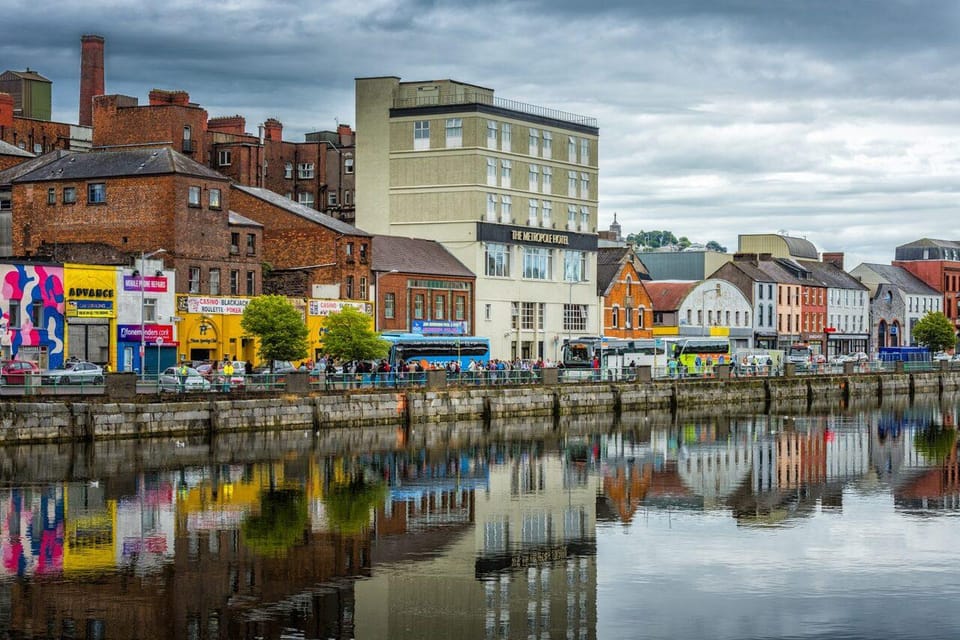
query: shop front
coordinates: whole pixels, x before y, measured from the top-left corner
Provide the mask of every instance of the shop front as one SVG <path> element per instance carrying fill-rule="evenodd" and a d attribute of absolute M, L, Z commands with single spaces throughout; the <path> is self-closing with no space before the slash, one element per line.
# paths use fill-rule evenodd
<path fill-rule="evenodd" d="M 251 336 L 246 336 L 241 326 L 243 312 L 252 298 L 236 297 L 227 298 L 221 297 L 179 295 L 177 299 L 177 315 L 180 319 L 178 353 L 179 359 L 196 363 L 208 361 L 220 361 L 225 358 L 253 363 L 258 363 L 256 340 Z"/>
<path fill-rule="evenodd" d="M 67 291 L 66 300 L 66 337 L 65 344 L 67 356 L 105 366 L 116 367 L 111 351 L 111 337 L 115 333 L 111 330 L 116 318 L 116 267 L 89 265 L 66 264 L 64 268 L 64 280 Z"/>

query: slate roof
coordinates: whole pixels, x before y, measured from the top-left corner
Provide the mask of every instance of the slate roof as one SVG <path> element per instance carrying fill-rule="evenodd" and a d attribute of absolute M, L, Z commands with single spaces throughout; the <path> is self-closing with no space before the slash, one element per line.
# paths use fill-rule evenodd
<path fill-rule="evenodd" d="M 812 261 L 799 260 L 797 262 L 810 271 L 812 278 L 829 288 L 846 289 L 867 290 L 868 288 L 850 274 L 831 263 Z"/>
<path fill-rule="evenodd" d="M 818 259 L 818 254 L 815 245 L 806 239 L 786 236 L 781 236 L 787 246 L 790 256 L 797 258 L 804 258 L 814 260 Z"/>
<path fill-rule="evenodd" d="M 0 155 L 32 158 L 36 155 L 25 150 L 1 140 L 0 141 Z"/>
<path fill-rule="evenodd" d="M 604 295 L 612 282 L 621 270 L 621 266 L 625 260 L 629 261 L 631 256 L 636 259 L 633 261 L 640 280 L 649 281 L 649 274 L 642 262 L 631 247 L 602 247 L 597 250 L 597 290 L 599 295 Z"/>
<path fill-rule="evenodd" d="M 921 295 L 940 296 L 941 293 L 934 289 L 905 269 L 897 266 L 871 263 L 864 263 L 857 268 L 866 268 L 878 275 L 882 284 L 890 284 L 895 286 L 907 293 Z"/>
<path fill-rule="evenodd" d="M 7 70 L 2 75 L 10 74 L 18 78 L 29 80 L 47 82 L 52 84 L 51 80 L 41 75 L 35 71 L 28 69 L 24 71 Z"/>
<path fill-rule="evenodd" d="M 55 180 L 83 180 L 95 178 L 128 177 L 132 176 L 178 174 L 228 181 L 227 177 L 207 167 L 168 147 L 160 148 L 132 149 L 119 151 L 102 151 L 83 153 L 70 153 L 16 178 L 13 182 L 33 182 Z"/>
<path fill-rule="evenodd" d="M 960 244 L 956 241 L 932 239 L 928 238 L 924 238 L 898 246 L 897 249 L 904 248 L 925 248 L 929 247 L 950 248 L 960 248 Z"/>
<path fill-rule="evenodd" d="M 381 273 L 395 270 L 402 273 L 475 278 L 475 274 L 438 242 L 431 240 L 382 235 L 374 235 L 372 245 L 372 270 Z"/>
<path fill-rule="evenodd" d="M 647 292 L 651 300 L 652 308 L 656 311 L 673 311 L 679 309 L 681 301 L 689 294 L 692 289 L 696 287 L 699 281 L 645 281 L 643 285 Z"/>
<path fill-rule="evenodd" d="M 251 226 L 262 227 L 265 226 L 256 221 L 246 217 L 234 211 L 230 210 L 228 213 L 228 224 L 232 225 Z"/>
<path fill-rule="evenodd" d="M 300 217 L 311 221 L 344 235 L 371 237 L 370 234 L 344 222 L 274 192 L 265 189 L 234 184 L 232 188 L 267 202 Z"/>
<path fill-rule="evenodd" d="M 0 185 L 8 185 L 20 177 L 69 155 L 75 152 L 63 150 L 55 150 L 39 156 L 33 157 L 3 171 L 0 171 Z"/>

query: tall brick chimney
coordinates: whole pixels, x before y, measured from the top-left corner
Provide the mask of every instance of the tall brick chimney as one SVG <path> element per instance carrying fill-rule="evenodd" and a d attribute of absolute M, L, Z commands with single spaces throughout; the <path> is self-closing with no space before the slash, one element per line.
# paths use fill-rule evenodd
<path fill-rule="evenodd" d="M 0 93 L 0 127 L 12 127 L 14 122 L 14 116 L 15 100 L 9 93 Z"/>
<path fill-rule="evenodd" d="M 79 110 L 79 125 L 84 126 L 92 126 L 92 103 L 95 96 L 104 95 L 104 37 L 96 35 L 82 35 Z"/>
<path fill-rule="evenodd" d="M 264 136 L 266 140 L 275 141 L 282 141 L 282 124 L 280 121 L 273 118 L 269 118 L 263 123 L 264 131 Z"/>

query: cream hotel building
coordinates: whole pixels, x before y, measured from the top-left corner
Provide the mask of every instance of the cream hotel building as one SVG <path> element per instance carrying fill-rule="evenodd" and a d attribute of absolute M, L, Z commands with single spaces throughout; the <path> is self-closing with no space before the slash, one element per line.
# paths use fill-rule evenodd
<path fill-rule="evenodd" d="M 371 233 L 431 239 L 439 242 L 477 275 L 473 314 L 476 334 L 490 337 L 493 358 L 557 358 L 564 337 L 600 334 L 600 308 L 596 288 L 598 178 L 598 127 L 595 119 L 494 97 L 494 90 L 451 80 L 405 82 L 391 76 L 356 79 L 356 225 Z M 434 319 L 433 310 L 428 303 L 423 319 Z"/>

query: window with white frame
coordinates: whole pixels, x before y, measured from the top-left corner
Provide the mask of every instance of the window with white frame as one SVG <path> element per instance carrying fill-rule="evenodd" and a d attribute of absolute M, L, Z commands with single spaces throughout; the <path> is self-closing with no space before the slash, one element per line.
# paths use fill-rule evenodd
<path fill-rule="evenodd" d="M 395 301 L 395 293 L 386 293 L 384 300 L 384 318 L 391 319 L 395 318 L 395 310 L 396 306 Z"/>
<path fill-rule="evenodd" d="M 506 187 L 512 187 L 512 161 L 508 160 L 501 160 L 501 186 Z"/>
<path fill-rule="evenodd" d="M 211 209 L 221 209 L 221 190 L 217 188 L 211 188 L 208 192 L 208 207 Z"/>
<path fill-rule="evenodd" d="M 359 298 L 357 299 L 366 300 L 368 296 L 368 282 L 367 277 L 361 276 L 359 279 L 359 288 L 358 292 Z"/>
<path fill-rule="evenodd" d="M 568 209 L 567 230 L 575 230 L 576 228 L 577 210 L 576 206 L 572 205 L 568 205 Z"/>
<path fill-rule="evenodd" d="M 512 151 L 512 126 L 508 123 L 503 123 L 501 127 L 501 150 L 506 151 Z"/>
<path fill-rule="evenodd" d="M 337 206 L 338 202 L 338 195 L 336 190 L 331 190 L 327 192 L 327 204 L 329 207 L 333 207 Z"/>
<path fill-rule="evenodd" d="M 487 148 L 492 149 L 497 149 L 498 133 L 498 122 L 491 120 L 487 120 Z"/>
<path fill-rule="evenodd" d="M 298 163 L 298 179 L 314 179 L 314 163 Z"/>
<path fill-rule="evenodd" d="M 446 148 L 457 148 L 462 147 L 463 135 L 463 124 L 461 118 L 448 118 L 446 121 Z"/>
<path fill-rule="evenodd" d="M 580 173 L 580 197 L 583 199 L 588 199 L 589 195 L 589 174 L 585 173 Z"/>
<path fill-rule="evenodd" d="M 313 192 L 298 192 L 297 197 L 299 203 L 306 206 L 313 207 L 315 202 L 315 198 Z"/>
<path fill-rule="evenodd" d="M 200 207 L 201 195 L 201 187 L 192 185 L 188 187 L 188 207 Z"/>
<path fill-rule="evenodd" d="M 523 278 L 539 280 L 548 280 L 552 279 L 552 270 L 553 250 L 540 247 L 529 247 L 525 246 L 523 249 Z"/>
<path fill-rule="evenodd" d="M 539 130 L 535 128 L 529 128 L 529 156 L 539 156 L 539 145 L 540 141 Z"/>
<path fill-rule="evenodd" d="M 564 253 L 564 281 L 569 282 L 585 282 L 587 278 L 586 267 L 587 269 L 586 252 L 575 250 L 566 250 Z"/>
<path fill-rule="evenodd" d="M 577 181 L 578 173 L 575 171 L 568 171 L 568 196 L 573 197 L 577 197 Z"/>
<path fill-rule="evenodd" d="M 589 165 L 589 140 L 584 138 L 580 139 L 580 164 L 585 165 Z"/>
<path fill-rule="evenodd" d="M 590 221 L 590 213 L 589 208 L 584 206 L 580 208 L 580 231 L 584 232 L 589 231 Z"/>
<path fill-rule="evenodd" d="M 286 162 L 284 166 L 284 179 L 293 179 L 293 162 Z"/>
<path fill-rule="evenodd" d="M 188 293 L 200 293 L 200 279 L 201 271 L 200 267 L 189 267 L 188 274 Z"/>
<path fill-rule="evenodd" d="M 425 120 L 414 122 L 414 150 L 428 150 L 430 147 L 430 122 Z"/>
<path fill-rule="evenodd" d="M 490 186 L 497 186 L 497 160 L 494 158 L 486 158 L 487 168 L 487 184 Z"/>
<path fill-rule="evenodd" d="M 354 159 L 351 154 L 345 154 L 344 159 L 344 172 L 347 174 L 354 174 Z"/>
<path fill-rule="evenodd" d="M 106 203 L 106 183 L 89 183 L 87 186 L 87 204 L 102 204 Z"/>
<path fill-rule="evenodd" d="M 538 212 L 539 204 L 538 200 L 534 199 L 529 199 L 528 216 L 528 226 L 536 226 L 538 223 Z"/>
<path fill-rule="evenodd" d="M 552 158 L 552 132 L 544 130 L 542 133 L 542 157 L 548 159 Z"/>
<path fill-rule="evenodd" d="M 564 304 L 563 321 L 563 330 L 571 332 L 576 331 L 586 331 L 587 323 L 587 309 L 586 305 L 574 304 Z"/>
<path fill-rule="evenodd" d="M 572 136 L 568 136 L 568 161 L 571 163 L 576 163 L 577 159 L 577 139 Z"/>
<path fill-rule="evenodd" d="M 530 302 L 521 302 L 521 329 L 526 330 L 531 330 L 535 329 L 535 321 L 536 303 Z"/>
<path fill-rule="evenodd" d="M 210 295 L 219 295 L 221 282 L 220 275 L 220 268 L 211 268 L 209 271 L 209 291 Z"/>
<path fill-rule="evenodd" d="M 617 306 L 613 306 L 611 312 L 611 328 L 618 328 L 619 320 L 618 316 L 619 314 L 619 309 Z"/>
<path fill-rule="evenodd" d="M 501 195 L 501 222 L 507 224 L 512 223 L 513 219 L 512 214 L 512 197 L 507 195 Z"/>
<path fill-rule="evenodd" d="M 552 167 L 543 166 L 542 171 L 542 178 L 541 189 L 542 193 L 548 194 L 552 193 Z"/>
<path fill-rule="evenodd" d="M 509 245 L 501 243 L 485 243 L 484 247 L 485 255 L 485 275 L 495 277 L 510 277 L 510 249 Z"/>
<path fill-rule="evenodd" d="M 454 320 L 464 320 L 465 318 L 466 300 L 465 296 L 457 295 L 454 299 Z"/>
<path fill-rule="evenodd" d="M 496 194 L 487 194 L 486 220 L 490 222 L 496 221 L 497 199 Z"/>
<path fill-rule="evenodd" d="M 157 322 L 158 317 L 157 312 L 157 298 L 145 298 L 143 302 L 144 322 L 152 323 Z"/>
<path fill-rule="evenodd" d="M 230 275 L 230 295 L 240 295 L 240 270 L 231 270 Z"/>
<path fill-rule="evenodd" d="M 552 224 L 552 201 L 543 200 L 541 204 L 541 214 L 542 226 L 545 228 L 551 228 Z"/>
<path fill-rule="evenodd" d="M 218 151 L 218 166 L 230 166 L 232 162 L 232 151 L 228 149 L 224 149 Z"/>
<path fill-rule="evenodd" d="M 539 169 L 538 165 L 530 165 L 529 170 L 529 191 L 537 192 L 539 188 Z"/>
<path fill-rule="evenodd" d="M 433 319 L 440 320 L 445 319 L 445 314 L 446 298 L 442 295 L 435 295 L 433 303 Z"/>

